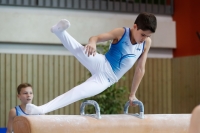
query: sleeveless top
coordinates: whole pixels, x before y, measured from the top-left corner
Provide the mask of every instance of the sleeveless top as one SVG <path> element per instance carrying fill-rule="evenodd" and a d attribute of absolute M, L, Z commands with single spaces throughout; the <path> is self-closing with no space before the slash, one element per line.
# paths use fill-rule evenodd
<path fill-rule="evenodd" d="M 145 45 L 145 40 L 143 43 L 137 44 L 132 44 L 130 38 L 130 28 L 125 28 L 124 27 L 125 31 L 121 39 L 115 44 L 111 44 L 109 51 L 105 54 L 106 58 L 109 62 L 111 66 L 113 71 L 118 79 L 119 80 L 134 64 L 141 55 L 143 53 Z"/>
<path fill-rule="evenodd" d="M 27 114 L 23 111 L 19 105 L 15 107 L 16 111 L 16 116 L 18 116 L 29 115 Z"/>

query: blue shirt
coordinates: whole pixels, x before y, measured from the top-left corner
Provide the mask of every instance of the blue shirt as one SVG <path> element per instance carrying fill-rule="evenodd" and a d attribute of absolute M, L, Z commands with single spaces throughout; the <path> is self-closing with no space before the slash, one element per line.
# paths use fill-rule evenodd
<path fill-rule="evenodd" d="M 15 107 L 16 111 L 16 116 L 18 116 L 29 115 L 27 114 L 23 111 L 19 105 Z"/>
<path fill-rule="evenodd" d="M 115 44 L 111 44 L 109 51 L 105 54 L 106 58 L 109 62 L 111 66 L 113 71 L 118 79 L 119 80 L 134 64 L 141 55 L 142 54 L 144 50 L 145 42 L 138 44 L 132 44 L 130 38 L 130 28 L 125 28 L 124 27 L 125 31 L 121 39 Z"/>

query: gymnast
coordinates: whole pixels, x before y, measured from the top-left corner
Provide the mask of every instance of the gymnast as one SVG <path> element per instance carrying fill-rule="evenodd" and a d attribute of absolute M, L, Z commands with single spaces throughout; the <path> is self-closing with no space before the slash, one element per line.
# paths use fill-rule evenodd
<path fill-rule="evenodd" d="M 68 49 L 78 60 L 78 61 L 90 71 L 92 75 L 91 77 L 81 84 L 73 88 L 67 92 L 57 97 L 44 105 L 38 106 L 29 103 L 26 107 L 27 114 L 44 114 L 58 109 L 68 105 L 79 100 L 90 97 L 96 95 L 100 93 L 119 80 L 134 64 L 137 60 L 137 66 L 133 78 L 131 90 L 129 97 L 130 106 L 136 106 L 130 101 L 137 100 L 136 96 L 136 92 L 139 85 L 145 72 L 145 66 L 147 55 L 151 45 L 151 41 L 150 37 L 155 31 L 157 26 L 157 22 L 156 18 L 153 14 L 144 12 L 139 14 L 136 19 L 132 28 L 118 28 L 114 29 L 109 32 L 105 33 L 95 36 L 90 37 L 87 45 L 83 46 L 78 42 L 66 31 L 70 26 L 70 22 L 64 19 L 59 21 L 58 23 L 51 28 L 51 32 L 55 34 L 60 40 L 66 49 Z M 110 48 L 105 55 L 100 54 L 96 52 L 96 43 L 105 41 L 112 40 L 112 43 L 110 44 Z"/>

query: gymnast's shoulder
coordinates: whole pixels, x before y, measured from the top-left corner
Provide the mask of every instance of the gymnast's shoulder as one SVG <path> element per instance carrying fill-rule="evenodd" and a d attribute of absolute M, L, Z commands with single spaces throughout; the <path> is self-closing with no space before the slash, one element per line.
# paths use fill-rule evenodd
<path fill-rule="evenodd" d="M 13 108 L 9 111 L 9 118 L 14 118 L 16 115 L 16 110 L 17 109 Z"/>

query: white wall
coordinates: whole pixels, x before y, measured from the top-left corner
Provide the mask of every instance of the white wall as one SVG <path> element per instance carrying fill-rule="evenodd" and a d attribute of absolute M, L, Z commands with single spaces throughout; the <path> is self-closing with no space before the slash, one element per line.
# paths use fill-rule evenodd
<path fill-rule="evenodd" d="M 49 55 L 63 55 L 72 56 L 72 54 L 66 49 L 61 45 L 56 44 L 58 45 L 38 44 L 12 44 L 0 43 L 0 53 L 24 54 L 32 54 Z M 148 54 L 148 58 L 172 58 L 173 56 L 172 49 L 160 48 L 151 48 Z"/>
<path fill-rule="evenodd" d="M 68 31 L 76 40 L 83 44 L 86 44 L 90 36 L 95 35 L 112 30 L 114 28 L 127 26 L 125 27 L 132 27 L 137 14 L 125 14 L 113 13 L 89 11 L 81 11 L 57 9 L 38 8 L 18 7 L 0 6 L 0 42 L 21 43 L 30 43 L 59 44 L 60 42 L 54 35 L 50 33 L 50 27 L 61 19 L 66 18 L 71 21 L 71 26 Z M 175 22 L 173 21 L 171 16 L 157 16 L 158 24 L 158 28 L 156 32 L 152 37 L 153 42 L 151 47 L 160 48 L 176 48 L 175 26 Z"/>

